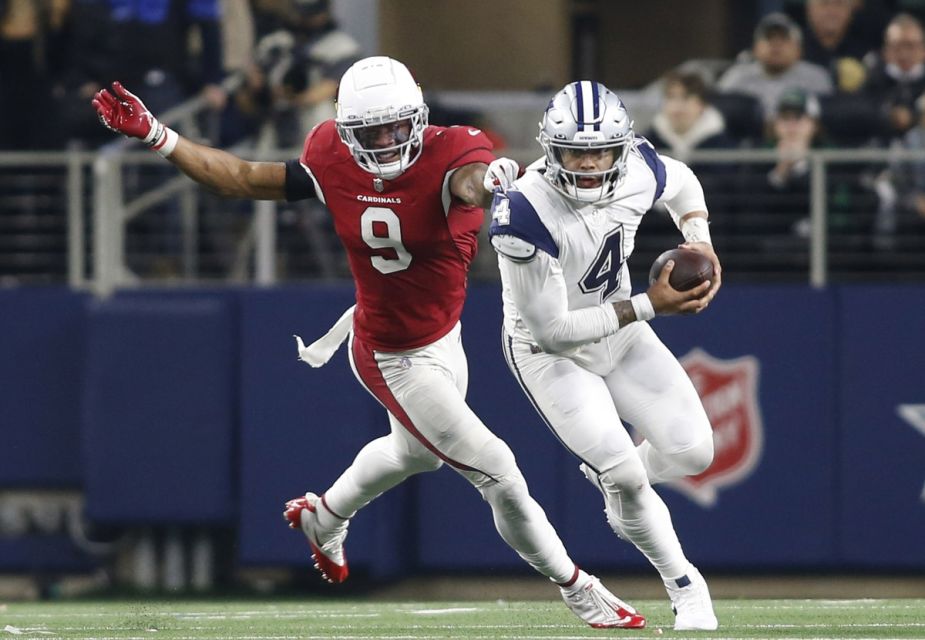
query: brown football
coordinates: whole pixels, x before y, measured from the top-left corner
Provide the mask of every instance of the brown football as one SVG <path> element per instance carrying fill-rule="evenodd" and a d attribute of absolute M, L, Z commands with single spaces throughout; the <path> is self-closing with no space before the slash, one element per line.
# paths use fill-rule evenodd
<path fill-rule="evenodd" d="M 664 252 L 653 262 L 649 275 L 649 284 L 655 283 L 663 267 L 670 259 L 676 263 L 669 277 L 669 283 L 675 290 L 682 291 L 690 290 L 705 281 L 713 278 L 713 265 L 706 255 L 690 249 L 676 248 Z"/>

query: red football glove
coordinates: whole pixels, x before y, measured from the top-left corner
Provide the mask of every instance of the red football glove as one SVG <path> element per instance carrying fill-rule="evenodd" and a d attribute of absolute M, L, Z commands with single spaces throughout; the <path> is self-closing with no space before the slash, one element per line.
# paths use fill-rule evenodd
<path fill-rule="evenodd" d="M 96 93 L 92 102 L 102 124 L 113 131 L 142 141 L 153 150 L 165 158 L 170 156 L 177 144 L 179 137 L 174 131 L 163 125 L 152 115 L 139 98 L 127 90 L 118 82 L 114 82 L 112 86 L 114 94 L 104 89 Z"/>
<path fill-rule="evenodd" d="M 130 137 L 137 138 L 150 145 L 157 139 L 158 130 L 163 128 L 139 98 L 127 90 L 118 82 L 113 82 L 112 87 L 115 95 L 104 88 L 96 93 L 92 100 L 92 104 L 96 110 L 102 124 L 113 131 Z"/>

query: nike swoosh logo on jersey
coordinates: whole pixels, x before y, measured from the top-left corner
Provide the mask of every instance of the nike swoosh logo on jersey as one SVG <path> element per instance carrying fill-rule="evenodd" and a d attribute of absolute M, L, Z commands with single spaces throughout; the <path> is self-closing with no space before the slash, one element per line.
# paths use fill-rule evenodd
<path fill-rule="evenodd" d="M 475 136 L 482 132 L 478 129 L 468 129 L 468 134 L 471 136 Z"/>

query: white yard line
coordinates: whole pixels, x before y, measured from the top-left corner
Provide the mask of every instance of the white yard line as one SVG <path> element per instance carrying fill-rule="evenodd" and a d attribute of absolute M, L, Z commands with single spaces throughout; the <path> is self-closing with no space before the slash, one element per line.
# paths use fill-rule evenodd
<path fill-rule="evenodd" d="M 455 608 L 435 609 L 422 609 L 407 611 L 407 613 L 422 615 L 441 615 L 459 613 L 468 613 L 485 611 L 485 609 L 472 607 L 459 607 Z"/>

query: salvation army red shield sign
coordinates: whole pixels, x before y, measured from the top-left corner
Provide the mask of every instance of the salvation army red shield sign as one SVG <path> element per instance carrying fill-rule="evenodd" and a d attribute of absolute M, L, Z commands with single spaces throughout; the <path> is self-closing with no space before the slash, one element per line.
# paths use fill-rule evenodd
<path fill-rule="evenodd" d="M 763 430 L 758 400 L 759 361 L 750 355 L 728 360 L 718 359 L 699 349 L 694 349 L 680 360 L 697 390 L 713 428 L 714 448 L 714 460 L 710 467 L 699 475 L 688 477 L 672 483 L 672 486 L 703 506 L 711 506 L 717 502 L 717 491 L 740 483 L 751 474 L 760 459 L 763 446 Z"/>

